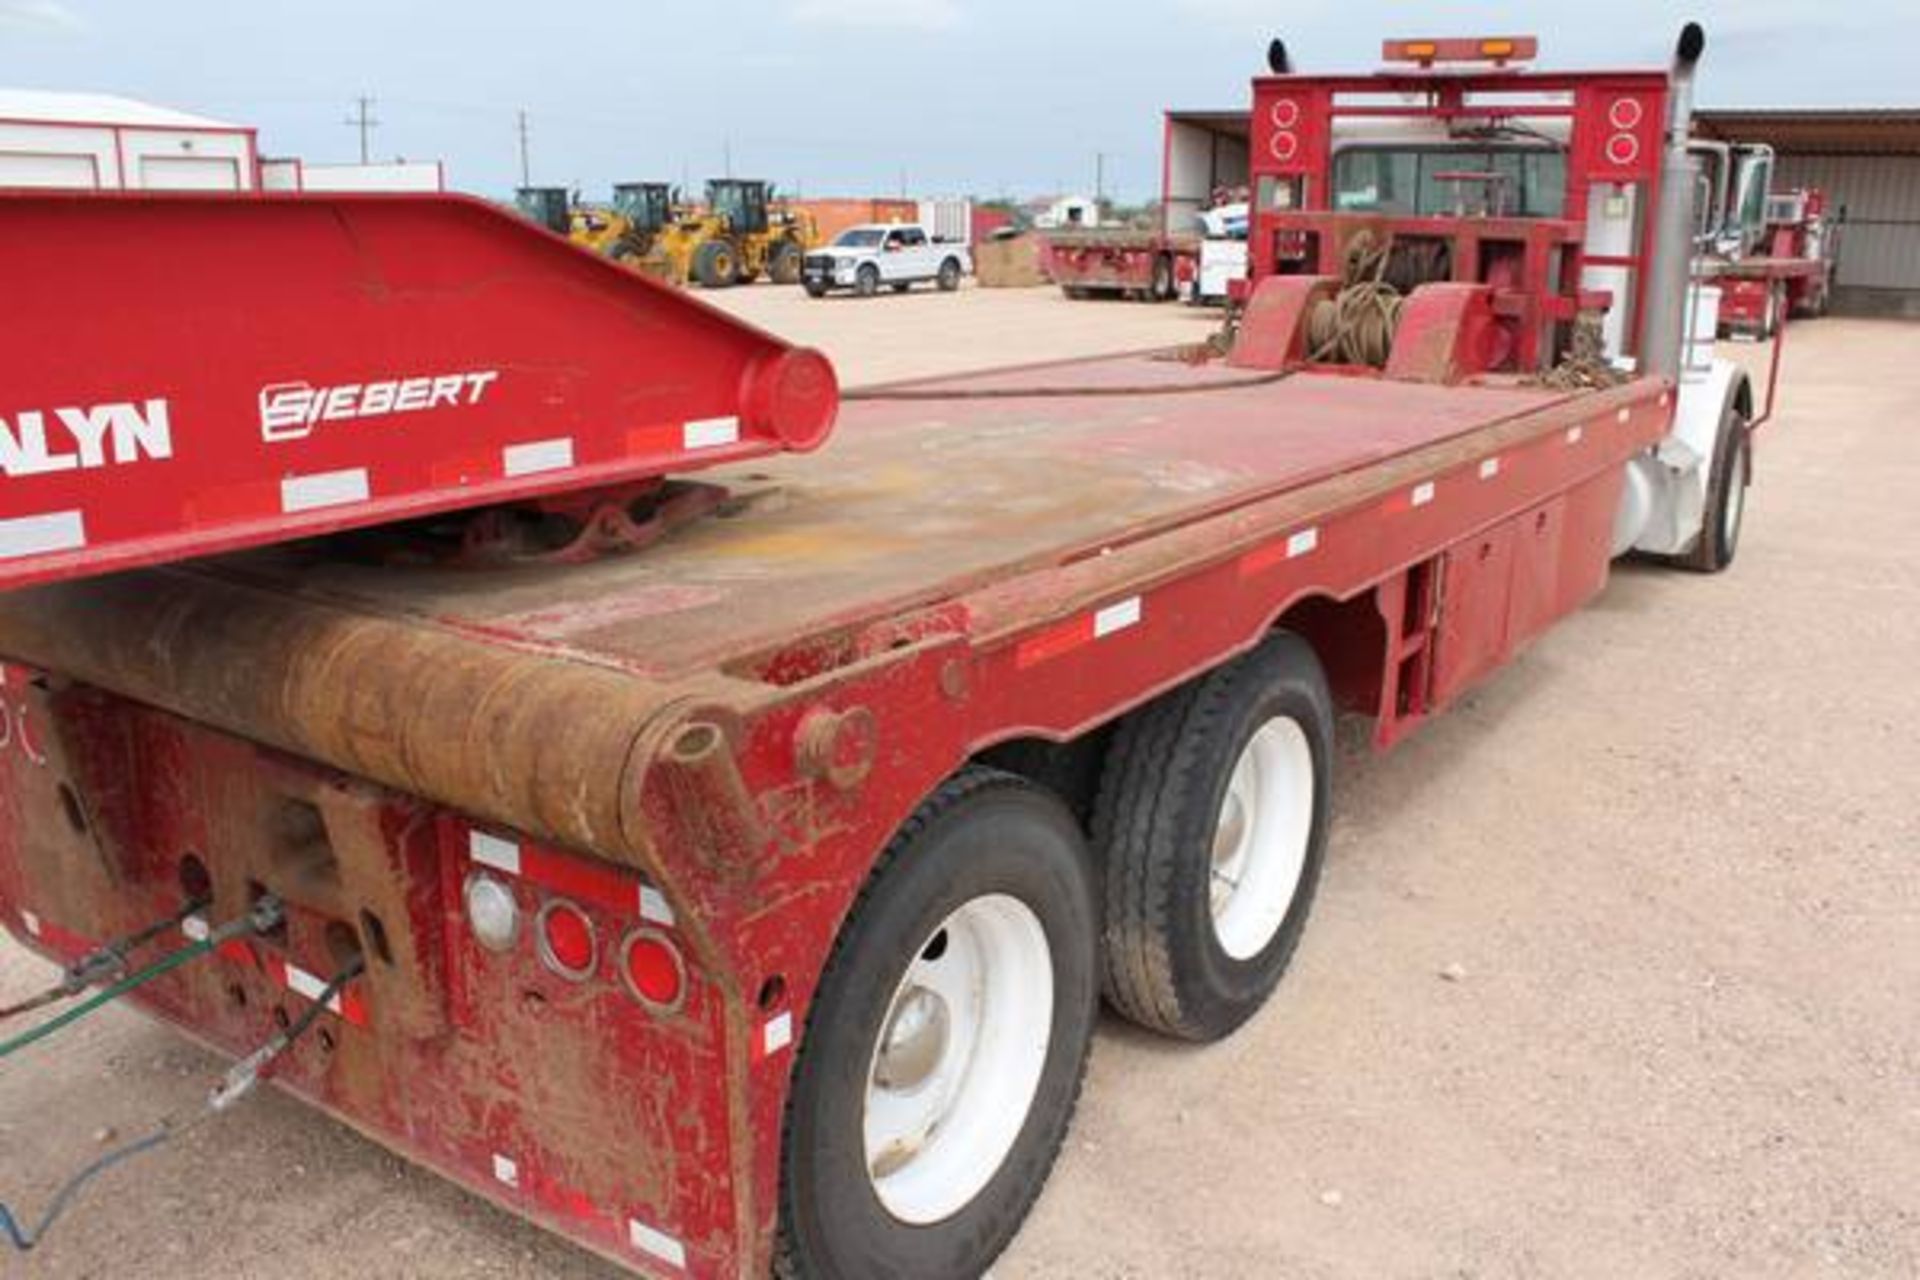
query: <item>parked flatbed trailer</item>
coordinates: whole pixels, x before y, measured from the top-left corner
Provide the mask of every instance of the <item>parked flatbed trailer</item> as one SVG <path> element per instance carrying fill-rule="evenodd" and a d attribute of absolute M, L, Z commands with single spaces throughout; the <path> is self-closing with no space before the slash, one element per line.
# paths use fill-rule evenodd
<path fill-rule="evenodd" d="M 1612 557 L 1654 528 L 1702 570 L 1729 562 L 1748 478 L 1744 380 L 1678 370 L 1688 222 L 1651 217 L 1631 263 L 1652 279 L 1631 377 L 1594 359 L 1596 296 L 1539 244 L 1577 245 L 1574 223 L 1364 219 L 1313 207 L 1261 215 L 1322 258 L 1398 236 L 1431 265 L 1468 238 L 1488 277 L 1425 279 L 1403 296 L 1310 270 L 1262 272 L 1226 360 L 1136 354 L 839 393 L 826 362 L 472 202 L 416 197 L 49 203 L 0 198 L 0 266 L 41 321 L 0 351 L 0 381 L 27 405 L 0 412 L 0 764 L 0 923 L 44 956 L 92 974 L 103 943 L 177 925 L 212 957 L 152 974 L 129 998 L 399 1152 L 623 1265 L 657 1276 L 977 1276 L 1015 1233 L 1059 1149 L 1079 1093 L 1099 998 L 1155 1031 L 1210 1041 L 1252 1017 L 1282 976 L 1306 921 L 1326 845 L 1335 713 L 1372 714 L 1383 747 L 1415 728 L 1604 585 Z M 76 354 L 68 337 L 103 298 L 118 297 L 109 344 Z M 1356 289 L 1393 323 L 1361 333 L 1341 318 Z M 1665 119 L 1665 77 L 1642 74 L 1621 89 Z M 1698 482 L 1705 505 L 1663 507 L 1669 489 Z M 1302 90 L 1285 74 L 1256 81 L 1256 100 Z M 1683 87 L 1700 47 L 1690 31 L 1674 76 Z"/>
<path fill-rule="evenodd" d="M 1175 297 L 1183 286 L 1190 283 L 1197 268 L 1200 239 L 1197 235 L 1113 228 L 1090 228 L 1046 233 L 1044 268 L 1069 298 L 1123 297 L 1146 301 L 1165 301 Z"/>

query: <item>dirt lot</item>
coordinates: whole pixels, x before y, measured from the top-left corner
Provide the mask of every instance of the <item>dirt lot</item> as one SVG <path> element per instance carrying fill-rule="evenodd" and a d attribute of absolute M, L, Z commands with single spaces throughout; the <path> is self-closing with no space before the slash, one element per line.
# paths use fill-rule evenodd
<path fill-rule="evenodd" d="M 1762 433 L 1747 539 L 1735 569 L 1713 580 L 1633 565 L 1619 570 L 1604 597 L 1390 757 L 1370 758 L 1350 725 L 1339 779 L 1334 843 L 1314 922 L 1278 998 L 1232 1042 L 1204 1050 L 1167 1045 L 1108 1020 L 1068 1151 L 1032 1221 L 995 1273 L 1003 1280 L 1055 1277 L 1912 1277 L 1920 1272 L 1920 814 L 1920 680 L 1920 327 L 1828 320 L 1794 331 L 1788 409 Z M 8 1272 L 44 1276 L 610 1276 L 607 1268 L 280 1098 L 268 1096 L 96 1188 L 33 1265 Z M 742 315 L 830 350 L 851 382 L 1198 338 L 1207 322 L 1184 308 L 1063 302 L 1048 291 L 822 302 L 763 287 L 727 298 Z M 0 1070 L 0 1197 L 36 1209 L 73 1162 L 198 1097 L 219 1064 L 170 1033 L 117 1013 Z M 0 942 L 0 999 L 45 981 L 45 968 Z"/>

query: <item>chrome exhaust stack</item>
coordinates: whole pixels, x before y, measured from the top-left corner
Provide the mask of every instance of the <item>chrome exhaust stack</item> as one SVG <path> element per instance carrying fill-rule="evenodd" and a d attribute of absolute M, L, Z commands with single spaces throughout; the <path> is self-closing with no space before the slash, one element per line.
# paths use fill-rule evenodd
<path fill-rule="evenodd" d="M 1696 68 L 1705 45 L 1705 32 L 1699 24 L 1688 22 L 1680 34 L 1670 75 L 1669 97 L 1653 255 L 1647 286 L 1646 324 L 1641 353 L 1642 371 L 1677 381 L 1683 364 L 1682 348 L 1686 335 L 1685 301 L 1691 277 L 1693 245 L 1693 162 L 1688 152 Z"/>

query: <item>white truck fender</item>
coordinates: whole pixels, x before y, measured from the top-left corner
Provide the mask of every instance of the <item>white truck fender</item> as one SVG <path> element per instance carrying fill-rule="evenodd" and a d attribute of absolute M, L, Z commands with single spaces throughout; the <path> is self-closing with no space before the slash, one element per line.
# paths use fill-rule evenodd
<path fill-rule="evenodd" d="M 1751 394 L 1747 372 L 1735 362 L 1715 358 L 1707 368 L 1685 372 L 1678 390 L 1673 428 L 1653 449 L 1629 462 L 1627 480 L 1614 526 L 1614 554 L 1635 550 L 1662 555 L 1679 555 L 1689 550 L 1700 536 L 1720 429 L 1729 408 L 1742 400 L 1750 413 Z"/>

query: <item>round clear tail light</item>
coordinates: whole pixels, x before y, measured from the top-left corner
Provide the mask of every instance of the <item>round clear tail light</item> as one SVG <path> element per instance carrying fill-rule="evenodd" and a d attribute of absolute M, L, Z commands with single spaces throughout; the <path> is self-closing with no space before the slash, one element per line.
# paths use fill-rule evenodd
<path fill-rule="evenodd" d="M 548 968 L 557 974 L 572 981 L 582 981 L 593 973 L 597 956 L 597 935 L 592 921 L 579 907 L 563 899 L 548 901 L 539 914 L 537 931 L 539 956 Z"/>
<path fill-rule="evenodd" d="M 496 952 L 505 952 L 513 946 L 519 932 L 519 908 L 512 888 L 500 879 L 483 872 L 476 872 L 467 878 L 463 895 L 468 923 L 477 941 L 486 949 Z"/>
<path fill-rule="evenodd" d="M 685 998 L 686 980 L 684 961 L 678 949 L 668 936 L 656 929 L 641 927 L 630 932 L 622 943 L 621 968 L 623 980 L 630 994 L 647 1007 L 663 1012 L 678 1010 Z"/>

